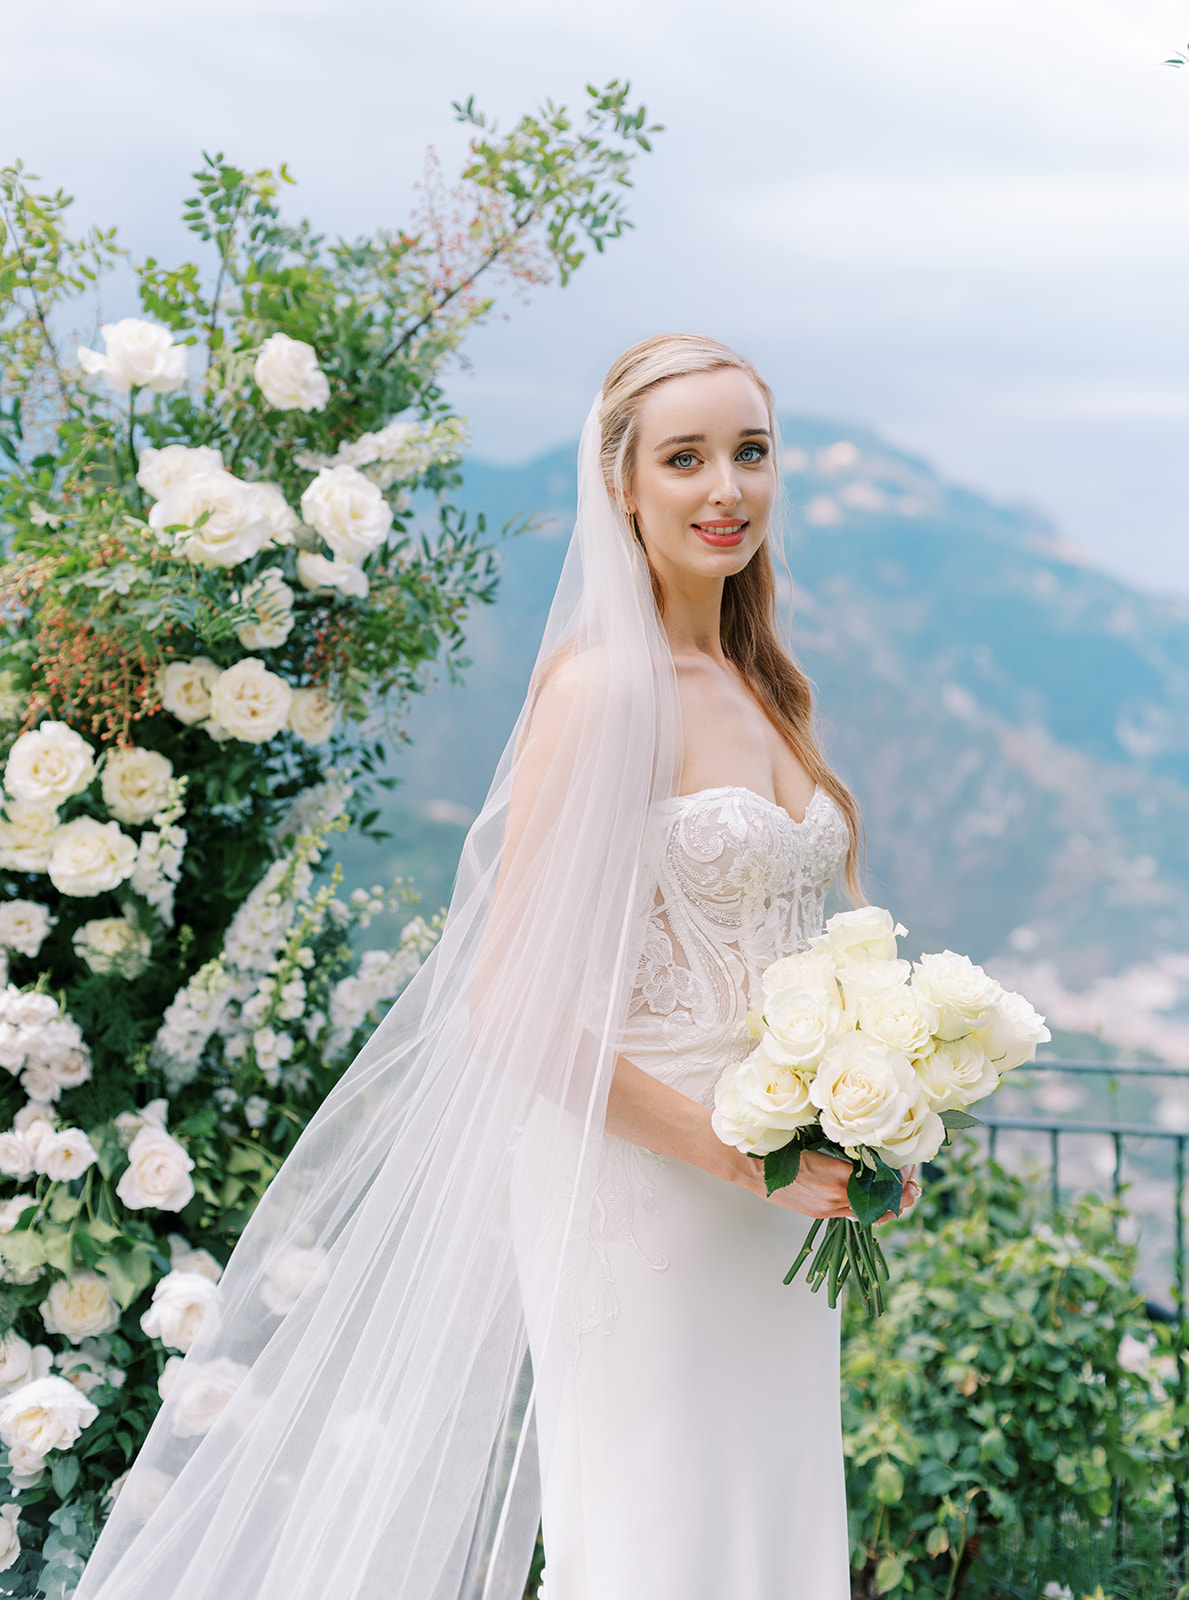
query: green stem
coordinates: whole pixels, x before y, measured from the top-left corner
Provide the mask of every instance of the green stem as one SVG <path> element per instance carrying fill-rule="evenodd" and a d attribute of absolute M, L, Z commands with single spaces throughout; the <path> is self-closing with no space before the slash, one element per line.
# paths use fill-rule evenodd
<path fill-rule="evenodd" d="M 812 1223 L 799 1254 L 783 1280 L 785 1285 L 791 1284 L 800 1268 L 812 1251 L 815 1239 L 822 1226 L 823 1219 L 819 1218 Z"/>
<path fill-rule="evenodd" d="M 136 420 L 135 409 L 136 399 L 139 391 L 137 385 L 131 385 L 129 392 L 128 429 L 128 445 L 130 469 L 130 481 L 143 509 L 143 500 L 137 480 L 138 460 L 135 445 L 135 436 Z"/>

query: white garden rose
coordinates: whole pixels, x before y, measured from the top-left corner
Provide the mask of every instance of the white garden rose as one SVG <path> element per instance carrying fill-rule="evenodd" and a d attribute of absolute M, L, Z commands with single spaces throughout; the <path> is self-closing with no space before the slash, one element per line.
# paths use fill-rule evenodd
<path fill-rule="evenodd" d="M 217 1284 L 224 1270 L 219 1262 L 205 1249 L 195 1248 L 181 1234 L 168 1234 L 170 1257 L 173 1270 L 181 1273 L 202 1275 Z"/>
<path fill-rule="evenodd" d="M 748 1155 L 763 1156 L 788 1144 L 797 1128 L 811 1124 L 817 1115 L 808 1095 L 808 1075 L 794 1068 L 775 1066 L 760 1046 L 743 1062 L 723 1073 L 716 1084 L 712 1128 L 719 1139 Z"/>
<path fill-rule="evenodd" d="M 291 706 L 293 691 L 285 680 L 268 670 L 258 658 L 246 657 L 218 676 L 212 691 L 212 719 L 233 737 L 250 743 L 262 743 L 276 736 L 285 726 Z"/>
<path fill-rule="evenodd" d="M 269 504 L 248 485 L 225 471 L 201 470 L 175 484 L 152 508 L 148 519 L 151 529 L 194 564 L 211 567 L 232 567 L 251 558 L 272 541 L 273 530 Z"/>
<path fill-rule="evenodd" d="M 961 1110 L 992 1093 L 998 1087 L 998 1075 L 995 1066 L 976 1037 L 972 1035 L 962 1039 L 939 1042 L 933 1051 L 915 1061 L 915 1070 L 934 1110 L 939 1112 L 951 1109 Z"/>
<path fill-rule="evenodd" d="M 22 1086 L 31 1098 L 57 1100 L 61 1091 L 76 1088 L 91 1079 L 92 1065 L 89 1052 L 84 1048 L 66 1051 L 54 1057 L 45 1064 L 54 1090 L 47 1096 L 34 1095 L 29 1079 L 28 1068 L 21 1076 Z"/>
<path fill-rule="evenodd" d="M 28 1064 L 20 1074 L 21 1086 L 31 1098 L 41 1101 L 56 1101 L 60 1096 L 61 1088 L 48 1065 L 39 1061 L 33 1061 Z"/>
<path fill-rule="evenodd" d="M 37 1485 L 44 1476 L 45 1466 L 44 1456 L 22 1445 L 9 1446 L 9 1458 L 7 1472 L 13 1492 L 18 1494 Z"/>
<path fill-rule="evenodd" d="M 89 785 L 96 773 L 91 746 L 64 722 L 46 721 L 37 728 L 21 734 L 12 746 L 5 765 L 4 786 L 8 794 L 16 800 L 38 807 L 55 808 L 68 798 L 81 792 Z"/>
<path fill-rule="evenodd" d="M 1013 991 L 1002 991 L 995 1010 L 987 1021 L 974 1036 L 983 1047 L 999 1075 L 1035 1058 L 1037 1046 L 1051 1040 L 1051 1034 L 1043 1018 L 1022 995 Z"/>
<path fill-rule="evenodd" d="M 11 1178 L 22 1179 L 31 1175 L 34 1170 L 34 1155 L 33 1148 L 23 1133 L 13 1130 L 0 1133 L 0 1173 Z"/>
<path fill-rule="evenodd" d="M 919 1092 L 908 1108 L 899 1126 L 876 1147 L 878 1154 L 885 1164 L 896 1169 L 932 1160 L 938 1152 L 945 1139 L 946 1131 L 940 1116 L 931 1108 L 926 1093 Z"/>
<path fill-rule="evenodd" d="M 113 1124 L 122 1148 L 128 1150 L 141 1130 L 147 1126 L 166 1130 L 169 1102 L 165 1097 L 150 1102 L 139 1111 L 124 1111 L 115 1116 Z"/>
<path fill-rule="evenodd" d="M 1001 985 L 967 957 L 947 950 L 941 953 L 925 955 L 915 964 L 914 989 L 937 1006 L 939 1014 L 937 1033 L 941 1039 L 950 1040 L 964 1037 L 989 1020 L 1003 993 Z"/>
<path fill-rule="evenodd" d="M 195 1164 L 181 1144 L 160 1127 L 146 1125 L 137 1134 L 128 1150 L 129 1166 L 120 1179 L 116 1189 L 117 1197 L 130 1209 L 153 1208 L 172 1211 L 181 1210 L 194 1195 L 194 1185 L 189 1175 Z"/>
<path fill-rule="evenodd" d="M 54 1353 L 45 1345 L 32 1346 L 15 1331 L 10 1331 L 0 1342 L 0 1393 L 6 1394 L 11 1393 L 25 1384 L 49 1376 L 52 1367 Z"/>
<path fill-rule="evenodd" d="M 759 1047 L 774 1066 L 798 1068 L 803 1074 L 812 1074 L 829 1044 L 842 1026 L 842 1008 L 837 998 L 819 990 L 787 989 L 773 994 L 765 1004 L 764 1018 L 766 1030 Z"/>
<path fill-rule="evenodd" d="M 820 1112 L 820 1124 L 827 1138 L 843 1147 L 862 1146 L 878 1147 L 897 1132 L 922 1094 L 911 1064 L 903 1055 L 858 1032 L 846 1034 L 826 1053 L 809 1088 L 810 1099 Z"/>
<path fill-rule="evenodd" d="M 211 690 L 221 671 L 214 661 L 205 657 L 197 657 L 188 662 L 178 661 L 169 662 L 161 674 L 159 685 L 163 708 L 186 726 L 205 721 L 211 715 Z"/>
<path fill-rule="evenodd" d="M 121 1311 L 113 1297 L 106 1276 L 90 1271 L 79 1271 L 70 1280 L 56 1279 L 39 1309 L 47 1332 L 62 1335 L 77 1345 L 86 1337 L 110 1332 L 118 1326 Z"/>
<path fill-rule="evenodd" d="M 77 1440 L 82 1431 L 97 1419 L 100 1411 L 77 1388 L 62 1377 L 47 1376 L 26 1385 L 0 1400 L 0 1440 L 12 1450 L 18 1446 L 42 1456 L 56 1449 L 69 1449 Z"/>
<path fill-rule="evenodd" d="M 862 906 L 849 911 L 836 913 L 826 923 L 824 933 L 810 942 L 813 949 L 830 951 L 840 967 L 856 962 L 875 960 L 894 960 L 897 952 L 896 939 L 908 931 L 899 924 L 895 923 L 887 909 L 871 906 Z"/>
<path fill-rule="evenodd" d="M 35 1170 L 56 1182 L 67 1182 L 81 1176 L 99 1157 L 84 1132 L 76 1128 L 68 1128 L 59 1131 L 55 1130 L 38 1138 L 34 1153 Z M 33 1140 L 40 1125 L 34 1122 L 26 1131 L 25 1138 Z"/>
<path fill-rule="evenodd" d="M 174 444 L 159 448 L 148 447 L 140 452 L 137 482 L 153 499 L 159 499 L 169 490 L 200 471 L 223 471 L 223 460 L 219 451 L 207 446 L 191 447 L 180 444 Z"/>
<path fill-rule="evenodd" d="M 124 916 L 90 920 L 78 928 L 72 938 L 75 954 L 97 975 L 116 975 L 128 979 L 138 976 L 149 964 L 152 946 L 149 935 L 135 926 Z"/>
<path fill-rule="evenodd" d="M 169 1356 L 166 1361 L 158 1378 L 157 1387 L 159 1396 L 162 1401 L 167 1399 L 180 1373 L 184 1368 L 184 1358 L 180 1356 Z"/>
<path fill-rule="evenodd" d="M 55 920 L 42 903 L 22 899 L 16 899 L 0 904 L 0 946 L 31 958 L 36 957 L 44 940 Z"/>
<path fill-rule="evenodd" d="M 857 961 L 842 967 L 837 977 L 842 990 L 845 1008 L 856 1019 L 859 1008 L 864 1001 L 905 985 L 911 976 L 911 963 L 902 959 L 873 959 Z"/>
<path fill-rule="evenodd" d="M 134 388 L 147 388 L 156 393 L 172 392 L 185 383 L 187 348 L 184 344 L 174 344 L 168 328 L 142 319 L 127 317 L 113 324 L 102 324 L 100 330 L 105 342 L 105 352 L 101 354 L 86 347 L 78 348 L 79 363 L 87 374 L 102 377 L 106 384 L 116 392 L 125 393 Z"/>
<path fill-rule="evenodd" d="M 54 836 L 48 868 L 49 879 L 62 894 L 74 897 L 91 897 L 115 888 L 132 874 L 137 860 L 137 842 L 122 832 L 116 822 L 101 823 L 89 816 L 81 816 L 59 827 Z"/>
<path fill-rule="evenodd" d="M 289 1246 L 280 1251 L 268 1264 L 266 1278 L 260 1289 L 260 1298 L 267 1309 L 277 1315 L 284 1315 L 293 1308 L 301 1294 L 309 1287 L 323 1285 L 327 1280 L 326 1251 L 318 1246 L 308 1247 Z"/>
<path fill-rule="evenodd" d="M 293 608 L 294 595 L 278 569 L 270 568 L 263 576 L 247 586 L 241 596 L 243 603 L 254 608 L 261 620 L 243 625 L 235 631 L 239 642 L 249 650 L 278 647 L 287 639 L 294 624 Z"/>
<path fill-rule="evenodd" d="M 57 808 L 10 799 L 5 803 L 5 814 L 0 820 L 0 868 L 11 871 L 46 872 L 52 850 L 53 838 L 58 826 Z"/>
<path fill-rule="evenodd" d="M 360 599 L 367 597 L 370 586 L 368 576 L 356 562 L 332 559 L 310 551 L 300 551 L 297 556 L 297 574 L 299 582 L 308 590 L 333 589 Z"/>
<path fill-rule="evenodd" d="M 184 1353 L 188 1352 L 201 1329 L 208 1307 L 216 1292 L 216 1284 L 203 1274 L 173 1270 L 159 1281 L 154 1290 L 150 1307 L 141 1317 L 141 1327 L 147 1336 L 160 1338 L 163 1344 Z"/>
<path fill-rule="evenodd" d="M 171 1431 L 176 1438 L 204 1436 L 216 1423 L 234 1394 L 249 1373 L 246 1366 L 227 1357 L 221 1357 L 210 1361 L 186 1365 L 173 1385 Z"/>
<path fill-rule="evenodd" d="M 278 410 L 320 411 L 324 409 L 330 397 L 329 381 L 318 365 L 316 351 L 307 343 L 277 331 L 264 341 L 254 364 L 253 374 L 256 382 L 269 405 Z"/>
<path fill-rule="evenodd" d="M 104 761 L 101 774 L 101 790 L 105 806 L 113 817 L 126 824 L 139 825 L 146 823 L 167 804 L 171 796 L 173 767 L 169 759 L 159 752 L 135 746 L 124 746 L 111 751 Z"/>
<path fill-rule="evenodd" d="M 862 1032 L 910 1059 L 921 1055 L 932 1048 L 932 1036 L 938 1024 L 938 1011 L 934 1004 L 907 985 L 898 985 L 872 994 L 858 1001 L 857 1008 L 858 1025 Z"/>
<path fill-rule="evenodd" d="M 323 469 L 302 494 L 301 507 L 304 520 L 320 534 L 338 559 L 346 562 L 361 561 L 384 544 L 392 524 L 392 513 L 379 488 L 350 465 Z"/>
<path fill-rule="evenodd" d="M 0 1506 L 0 1573 L 14 1565 L 22 1552 L 18 1534 L 18 1523 L 21 1513 L 20 1505 L 13 1503 L 8 1503 Z"/>
<path fill-rule="evenodd" d="M 12 1232 L 20 1218 L 28 1208 L 38 1206 L 36 1196 L 19 1194 L 0 1204 L 0 1239 Z"/>
<path fill-rule="evenodd" d="M 118 1389 L 124 1385 L 126 1374 L 119 1368 L 110 1364 L 107 1359 L 111 1352 L 111 1342 L 107 1337 L 85 1337 L 76 1349 L 59 1353 L 54 1359 L 54 1364 L 62 1375 L 84 1394 L 89 1394 L 104 1383 Z"/>
<path fill-rule="evenodd" d="M 318 745 L 326 742 L 333 733 L 338 713 L 338 706 L 320 686 L 294 689 L 288 717 L 288 728 L 307 745 Z"/>
<path fill-rule="evenodd" d="M 156 1469 L 140 1462 L 113 1483 L 111 1504 L 119 1497 L 122 1510 L 135 1522 L 145 1522 L 158 1508 L 176 1479 Z"/>
<path fill-rule="evenodd" d="M 835 961 L 828 950 L 806 950 L 777 961 L 765 969 L 761 978 L 763 994 L 767 998 L 785 989 L 817 991 L 825 994 L 832 999 L 838 999 Z"/>

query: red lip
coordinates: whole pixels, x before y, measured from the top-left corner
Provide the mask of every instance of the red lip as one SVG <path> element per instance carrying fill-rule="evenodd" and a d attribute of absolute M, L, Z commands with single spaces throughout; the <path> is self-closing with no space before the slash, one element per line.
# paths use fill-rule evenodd
<path fill-rule="evenodd" d="M 746 536 L 749 524 L 746 520 L 734 519 L 715 519 L 691 525 L 699 538 L 709 545 L 716 548 L 733 548 L 742 543 Z"/>

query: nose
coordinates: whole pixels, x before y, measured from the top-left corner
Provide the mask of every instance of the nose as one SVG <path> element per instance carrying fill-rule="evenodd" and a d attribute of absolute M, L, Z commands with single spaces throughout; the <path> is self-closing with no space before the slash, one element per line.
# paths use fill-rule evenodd
<path fill-rule="evenodd" d="M 741 493 L 733 462 L 724 462 L 717 471 L 714 484 L 709 495 L 710 502 L 716 507 L 729 511 L 737 505 L 741 497 Z"/>

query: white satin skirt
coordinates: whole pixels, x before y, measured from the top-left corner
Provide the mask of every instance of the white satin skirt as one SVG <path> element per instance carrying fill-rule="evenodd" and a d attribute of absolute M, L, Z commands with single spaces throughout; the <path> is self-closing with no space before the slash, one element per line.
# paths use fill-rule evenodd
<path fill-rule="evenodd" d="M 564 1380 L 540 1403 L 539 1428 L 550 1441 L 542 1486 L 547 1600 L 849 1600 L 850 1591 L 839 1389 L 839 1315 L 801 1283 L 782 1283 L 810 1222 L 684 1164 L 644 1157 L 651 1165 L 648 1205 L 634 1204 L 629 1227 L 614 1229 L 591 1258 L 585 1302 L 603 1307 L 598 1326 L 582 1334 Z"/>

